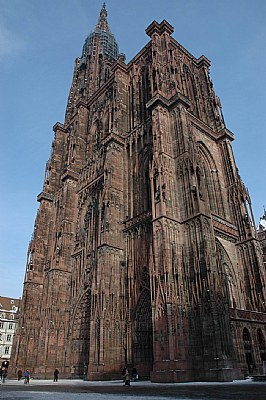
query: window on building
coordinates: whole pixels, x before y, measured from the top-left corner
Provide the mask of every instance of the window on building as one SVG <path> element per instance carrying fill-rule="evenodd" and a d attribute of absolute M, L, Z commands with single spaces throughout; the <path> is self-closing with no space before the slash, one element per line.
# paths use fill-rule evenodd
<path fill-rule="evenodd" d="M 7 337 L 7 341 L 11 341 L 11 334 L 8 334 Z"/>
<path fill-rule="evenodd" d="M 10 348 L 11 347 L 7 346 L 5 348 L 5 355 L 9 354 L 9 350 Z"/>
<path fill-rule="evenodd" d="M 9 324 L 9 325 L 8 329 L 11 330 L 13 329 L 13 324 Z"/>
<path fill-rule="evenodd" d="M 12 319 L 14 319 L 14 314 L 10 314 L 10 319 L 14 320 Z"/>
<path fill-rule="evenodd" d="M 2 341 L 2 333 L 0 333 L 0 341 Z"/>
<path fill-rule="evenodd" d="M 0 329 L 3 329 L 4 325 L 3 322 L 0 322 Z"/>
<path fill-rule="evenodd" d="M 2 318 L 6 318 L 6 317 L 5 313 L 2 313 L 1 316 Z"/>

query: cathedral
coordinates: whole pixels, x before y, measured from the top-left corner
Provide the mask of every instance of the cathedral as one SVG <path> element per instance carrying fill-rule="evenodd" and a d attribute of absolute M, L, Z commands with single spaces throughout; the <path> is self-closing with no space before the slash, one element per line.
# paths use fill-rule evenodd
<path fill-rule="evenodd" d="M 249 195 L 238 172 L 231 145 L 234 135 L 225 125 L 221 104 L 210 78 L 210 61 L 204 56 L 196 58 L 172 37 L 174 29 L 166 20 L 152 22 L 145 31 L 151 40 L 128 64 L 118 49 L 118 44 L 108 25 L 106 4 L 101 8 L 97 25 L 85 40 L 81 55 L 75 60 L 73 77 L 68 98 L 64 123 L 56 123 L 50 157 L 46 165 L 43 188 L 37 199 L 39 203 L 32 239 L 29 245 L 24 285 L 17 332 L 10 364 L 11 368 L 28 368 L 34 377 L 50 378 L 55 368 L 59 368 L 61 377 L 78 377 L 88 380 L 103 380 L 120 379 L 123 367 L 136 368 L 141 379 L 149 379 L 154 382 L 227 381 L 261 373 L 266 354 L 265 270 Z"/>

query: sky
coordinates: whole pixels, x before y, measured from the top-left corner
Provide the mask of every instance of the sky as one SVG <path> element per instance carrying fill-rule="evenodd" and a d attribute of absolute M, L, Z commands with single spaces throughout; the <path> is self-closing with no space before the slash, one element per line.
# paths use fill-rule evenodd
<path fill-rule="evenodd" d="M 99 0 L 0 0 L 0 133 L 1 137 L 0 172 L 1 185 L 0 206 L 0 296 L 18 297 L 22 295 L 27 249 L 33 230 L 38 204 L 35 198 L 42 190 L 46 162 L 49 158 L 53 134 L 52 127 L 57 122 L 63 123 L 68 94 L 71 83 L 75 58 L 80 56 L 85 39 L 95 27 L 103 1 Z M 266 91 L 266 0 L 106 0 L 109 25 L 119 44 L 119 51 L 126 54 L 127 63 L 150 41 L 144 30 L 154 20 L 160 22 L 165 18 L 175 29 L 173 37 L 197 58 L 203 54 L 212 61 L 211 76 L 216 94 L 221 98 L 226 127 L 234 133 L 233 151 L 240 174 L 251 196 L 256 224 L 263 213 L 263 207 L 266 203 L 265 182 L 265 161 L 266 139 L 265 125 Z"/>

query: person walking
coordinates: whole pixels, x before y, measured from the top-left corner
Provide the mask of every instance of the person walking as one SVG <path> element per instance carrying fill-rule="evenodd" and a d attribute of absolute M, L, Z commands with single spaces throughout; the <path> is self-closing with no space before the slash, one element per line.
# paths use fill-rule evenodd
<path fill-rule="evenodd" d="M 7 369 L 3 369 L 2 376 L 2 381 L 4 384 L 7 376 Z"/>
<path fill-rule="evenodd" d="M 26 369 L 24 373 L 24 384 L 29 384 L 30 380 L 30 375 L 28 369 Z"/>
<path fill-rule="evenodd" d="M 125 378 L 125 374 L 127 369 L 125 366 L 122 371 L 122 379 L 124 383 Z"/>
<path fill-rule="evenodd" d="M 124 379 L 124 386 L 130 386 L 130 375 L 128 369 L 126 369 Z"/>
<path fill-rule="evenodd" d="M 136 382 L 138 379 L 138 373 L 136 367 L 133 367 L 132 372 L 132 377 L 134 382 Z"/>
<path fill-rule="evenodd" d="M 71 379 L 74 379 L 75 370 L 75 366 L 72 365 L 70 369 L 71 373 Z"/>
<path fill-rule="evenodd" d="M 18 379 L 18 381 L 20 381 L 23 375 L 22 371 L 20 368 L 17 373 Z"/>
<path fill-rule="evenodd" d="M 57 382 L 58 380 L 59 370 L 56 368 L 54 371 L 54 382 Z"/>

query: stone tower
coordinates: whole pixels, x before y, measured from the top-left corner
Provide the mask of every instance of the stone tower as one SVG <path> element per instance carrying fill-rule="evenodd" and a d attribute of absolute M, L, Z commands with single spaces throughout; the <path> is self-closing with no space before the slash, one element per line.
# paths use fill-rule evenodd
<path fill-rule="evenodd" d="M 59 368 L 61 376 L 78 376 L 91 380 L 120 378 L 123 366 L 136 367 L 141 377 L 149 377 L 154 381 L 231 380 L 259 370 L 265 357 L 265 277 L 249 195 L 238 173 L 231 146 L 233 135 L 225 126 L 220 100 L 216 95 L 209 75 L 210 61 L 204 56 L 196 59 L 172 37 L 173 27 L 166 21 L 153 23 L 145 30 L 151 41 L 127 64 L 108 25 L 106 8 L 103 4 L 96 29 L 86 38 L 81 57 L 76 59 L 64 124 L 56 123 L 50 159 L 47 163 L 43 189 L 38 198 L 40 204 L 32 240 L 29 247 L 19 325 L 12 358 L 14 367 L 27 367 L 37 376 L 50 377 L 55 367 Z"/>
<path fill-rule="evenodd" d="M 259 224 L 257 228 L 258 238 L 260 243 L 262 254 L 263 259 L 264 267 L 266 267 L 266 211 L 264 208 L 264 213 L 260 220 Z"/>

